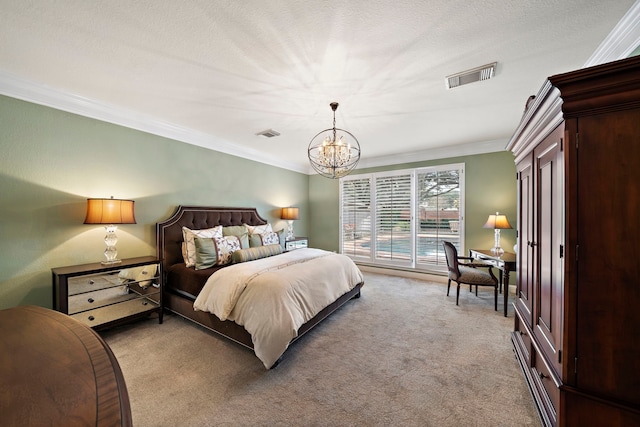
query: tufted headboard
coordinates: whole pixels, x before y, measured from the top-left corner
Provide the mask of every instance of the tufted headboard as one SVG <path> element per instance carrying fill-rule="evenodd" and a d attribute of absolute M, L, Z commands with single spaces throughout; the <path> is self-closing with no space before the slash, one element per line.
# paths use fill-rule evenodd
<path fill-rule="evenodd" d="M 191 229 L 200 229 L 211 228 L 219 225 L 226 226 L 236 226 L 245 224 L 252 225 L 261 225 L 268 222 L 260 216 L 255 208 L 212 207 L 178 206 L 177 210 L 169 219 L 156 224 L 157 244 L 157 257 L 162 260 L 165 271 L 172 265 L 183 262 L 181 245 L 183 240 L 182 227 L 185 226 Z"/>

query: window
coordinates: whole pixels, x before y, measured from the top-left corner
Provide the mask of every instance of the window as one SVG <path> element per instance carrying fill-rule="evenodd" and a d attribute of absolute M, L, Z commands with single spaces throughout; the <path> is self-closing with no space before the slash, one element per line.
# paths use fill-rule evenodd
<path fill-rule="evenodd" d="M 362 258 L 365 259 L 370 259 L 370 247 L 362 245 L 363 242 L 370 242 L 371 238 L 371 177 L 351 179 L 341 182 L 341 253 L 349 256 L 354 259 Z"/>
<path fill-rule="evenodd" d="M 411 248 L 413 244 L 412 231 L 412 174 L 403 174 L 395 176 L 375 176 L 375 244 L 374 259 L 390 264 L 411 266 L 412 252 Z"/>
<path fill-rule="evenodd" d="M 443 240 L 451 241 L 459 248 L 463 248 L 464 164 L 457 164 L 434 167 L 349 176 L 340 180 L 341 219 L 341 236 L 340 246 L 341 252 L 360 262 L 378 265 L 429 270 L 443 270 L 446 266 L 442 244 Z"/>

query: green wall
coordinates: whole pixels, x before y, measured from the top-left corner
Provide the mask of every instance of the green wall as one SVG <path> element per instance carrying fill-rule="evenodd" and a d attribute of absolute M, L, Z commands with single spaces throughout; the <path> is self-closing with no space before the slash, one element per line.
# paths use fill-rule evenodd
<path fill-rule="evenodd" d="M 0 309 L 28 304 L 52 307 L 51 268 L 100 261 L 104 259 L 104 227 L 83 224 L 87 197 L 111 197 L 134 199 L 137 224 L 118 226 L 118 258 L 155 255 L 155 223 L 168 218 L 178 205 L 253 206 L 278 229 L 286 226 L 286 222 L 279 219 L 279 209 L 284 206 L 300 206 L 301 217 L 295 224 L 296 235 L 307 235 L 309 180 L 307 175 L 294 172 L 149 134 L 7 97 L 0 96 Z"/>
<path fill-rule="evenodd" d="M 466 248 L 492 248 L 494 240 L 494 231 L 482 228 L 489 215 L 498 211 L 506 215 L 514 229 L 501 231 L 501 246 L 511 252 L 516 241 L 516 200 L 517 196 L 516 171 L 513 156 L 509 151 L 458 157 L 390 166 L 358 170 L 352 174 L 356 174 L 450 164 L 465 163 L 465 240 Z M 310 177 L 310 207 L 311 211 L 310 245 L 333 251 L 339 251 L 339 180 L 332 180 L 315 175 Z"/>
<path fill-rule="evenodd" d="M 309 176 L 127 128 L 7 97 L 0 96 L 0 279 L 0 309 L 28 304 L 52 307 L 51 268 L 99 261 L 103 259 L 104 231 L 103 227 L 83 224 L 87 197 L 111 197 L 135 200 L 137 224 L 120 226 L 118 230 L 118 258 L 155 255 L 155 223 L 168 218 L 178 205 L 253 206 L 278 229 L 286 227 L 286 222 L 279 219 L 279 209 L 284 206 L 300 206 L 301 219 L 295 222 L 295 235 L 309 237 L 311 246 L 338 251 L 339 199 L 339 182 L 316 175 Z M 515 168 L 511 152 L 500 152 L 360 170 L 353 173 L 360 173 L 464 162 L 466 174 L 466 248 L 490 248 L 493 242 L 493 231 L 482 228 L 487 216 L 496 210 L 506 214 L 515 228 L 516 210 L 516 191 Z M 515 242 L 515 229 L 502 232 L 502 247 L 511 248 Z"/>

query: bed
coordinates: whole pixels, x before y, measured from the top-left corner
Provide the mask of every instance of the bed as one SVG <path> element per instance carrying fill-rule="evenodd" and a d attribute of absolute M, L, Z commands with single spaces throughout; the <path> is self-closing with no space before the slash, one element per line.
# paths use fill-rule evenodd
<path fill-rule="evenodd" d="M 267 369 L 276 366 L 288 346 L 297 340 L 328 316 L 352 299 L 359 297 L 364 282 L 361 274 L 353 262 L 345 256 L 315 249 L 301 249 L 241 263 L 198 269 L 186 266 L 183 254 L 183 227 L 193 230 L 211 229 L 220 226 L 230 229 L 245 225 L 256 227 L 267 226 L 268 222 L 260 216 L 255 208 L 179 206 L 174 214 L 166 220 L 156 224 L 157 242 L 157 255 L 163 264 L 164 292 L 164 308 L 188 319 L 255 352 Z M 204 307 L 217 305 L 210 300 L 203 302 L 205 293 L 211 299 L 210 282 L 220 281 L 225 276 L 238 281 L 240 269 L 252 269 L 254 273 L 247 273 L 251 286 L 244 285 L 240 288 L 241 298 L 248 298 L 251 293 L 258 295 L 255 277 L 260 272 L 261 279 L 269 285 L 279 280 L 281 274 L 286 282 L 298 282 L 297 277 L 285 278 L 293 274 L 300 275 L 300 281 L 308 284 L 318 282 L 318 287 L 331 286 L 331 296 L 322 295 L 314 310 L 313 315 L 306 313 L 304 319 L 296 319 L 296 330 L 291 333 L 292 338 L 284 344 L 281 354 L 277 354 L 278 350 L 270 349 L 265 357 L 265 339 L 248 320 L 234 317 L 236 312 L 226 312 L 229 316 L 204 311 Z M 334 284 L 327 284 L 327 278 L 312 272 L 330 265 L 340 265 L 345 271 Z M 264 311 L 272 298 L 265 298 L 266 304 L 254 304 L 239 300 L 238 306 L 248 306 L 254 311 L 257 306 Z M 193 308 L 197 300 L 200 309 Z M 272 323 L 264 320 L 263 325 Z"/>

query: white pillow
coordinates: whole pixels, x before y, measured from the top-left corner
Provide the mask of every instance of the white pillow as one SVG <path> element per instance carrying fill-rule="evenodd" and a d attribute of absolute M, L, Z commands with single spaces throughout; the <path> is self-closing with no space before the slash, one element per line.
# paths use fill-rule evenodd
<path fill-rule="evenodd" d="M 182 228 L 186 254 L 183 252 L 184 261 L 187 267 L 191 267 L 195 266 L 196 258 L 195 237 L 210 238 L 222 238 L 222 226 L 218 226 L 208 229 L 192 230 L 184 226 Z"/>
<path fill-rule="evenodd" d="M 246 224 L 245 225 L 247 228 L 250 235 L 257 234 L 264 234 L 269 232 L 273 232 L 272 227 L 270 223 L 267 223 L 267 224 L 255 226 L 251 226 Z"/>

